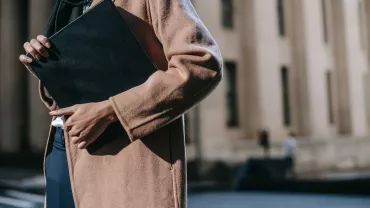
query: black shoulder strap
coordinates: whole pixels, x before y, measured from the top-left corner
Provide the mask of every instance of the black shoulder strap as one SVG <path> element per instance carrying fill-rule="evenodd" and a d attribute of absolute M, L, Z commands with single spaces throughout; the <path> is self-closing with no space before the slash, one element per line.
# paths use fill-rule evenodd
<path fill-rule="evenodd" d="M 57 11 L 61 2 L 60 0 L 54 0 L 54 5 L 51 14 L 50 14 L 48 22 L 46 26 L 45 33 L 46 37 L 50 37 L 52 35 L 56 32 L 56 24 L 55 26 L 56 21 Z"/>
<path fill-rule="evenodd" d="M 72 21 L 82 14 L 83 8 L 84 5 L 88 4 L 91 0 L 53 0 L 55 1 L 48 23 L 46 27 L 46 36 L 49 37 L 58 31 Z"/>

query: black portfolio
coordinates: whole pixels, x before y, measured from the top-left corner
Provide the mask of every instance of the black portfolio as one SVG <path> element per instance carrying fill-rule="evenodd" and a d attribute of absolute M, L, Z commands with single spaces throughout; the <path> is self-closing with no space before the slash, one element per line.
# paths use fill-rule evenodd
<path fill-rule="evenodd" d="M 77 104 L 107 100 L 109 97 L 120 93 L 143 83 L 158 69 L 146 53 L 113 3 L 109 0 L 103 0 L 85 13 L 53 35 L 49 37 L 52 47 L 47 49 L 50 57 L 39 60 L 33 59 L 31 66 L 37 77 L 41 80 L 43 84 L 60 108 L 71 106 Z M 118 120 L 110 125 L 104 133 L 93 143 L 88 146 L 88 151 L 93 152 L 116 137 L 115 135 L 121 135 L 124 131 Z"/>
<path fill-rule="evenodd" d="M 102 101 L 107 99 L 112 96 L 141 84 L 145 82 L 151 74 L 155 72 L 157 68 L 140 44 L 128 26 L 111 0 L 102 0 L 101 2 L 53 35 L 49 37 L 52 47 L 48 49 L 49 57 L 39 60 L 33 59 L 31 66 L 36 74 L 60 108 L 71 106 L 77 104 Z"/>

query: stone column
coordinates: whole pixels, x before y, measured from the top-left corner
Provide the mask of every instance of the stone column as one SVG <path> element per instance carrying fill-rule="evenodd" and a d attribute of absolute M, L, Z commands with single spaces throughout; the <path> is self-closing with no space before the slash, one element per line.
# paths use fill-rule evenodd
<path fill-rule="evenodd" d="M 365 93 L 365 105 L 367 124 L 367 132 L 369 132 L 370 130 L 370 74 L 368 70 L 364 76 L 363 80 Z"/>
<path fill-rule="evenodd" d="M 258 24 L 258 20 L 256 20 L 255 8 L 256 0 L 242 0 L 240 1 L 236 1 L 239 18 L 237 23 L 240 30 L 239 40 L 240 46 L 239 50 L 241 55 L 238 70 L 240 71 L 237 78 L 237 82 L 241 84 L 240 93 L 238 94 L 240 110 L 240 121 L 245 133 L 244 138 L 255 138 L 258 130 L 263 127 L 262 120 L 261 107 L 259 89 L 258 69 L 257 44 L 257 38 L 256 24 Z"/>
<path fill-rule="evenodd" d="M 370 24 L 370 1 L 366 0 L 364 2 L 366 18 L 366 22 L 365 25 L 367 26 L 366 29 L 367 45 L 368 43 L 367 50 L 367 56 L 368 70 L 365 77 L 365 83 L 366 97 L 367 103 L 366 101 L 367 115 L 368 132 L 370 132 L 370 88 L 369 90 L 370 84 Z"/>
<path fill-rule="evenodd" d="M 29 119 L 28 119 L 30 143 L 32 151 L 39 152 L 43 151 L 47 137 L 48 132 L 51 119 L 47 109 L 40 99 L 38 92 L 38 79 L 30 74 L 28 76 L 29 82 L 28 86 L 29 100 Z M 39 0 L 35 1 L 29 1 L 29 39 L 36 38 L 40 34 L 44 34 L 45 28 L 48 21 L 49 17 L 52 7 L 53 1 L 49 0 Z"/>
<path fill-rule="evenodd" d="M 283 102 L 282 90 L 281 69 L 283 65 L 282 56 L 284 40 L 279 34 L 278 19 L 278 1 L 267 1 L 255 0 L 254 3 L 255 41 L 255 68 L 257 84 L 254 88 L 257 88 L 258 97 L 260 128 L 268 128 L 271 138 L 274 140 L 286 137 L 286 126 L 284 126 L 283 111 Z"/>
<path fill-rule="evenodd" d="M 292 120 L 292 127 L 296 132 L 298 136 L 311 136 L 311 122 L 308 91 L 307 64 L 306 56 L 307 56 L 305 37 L 305 31 L 303 15 L 303 4 L 302 0 L 284 0 L 287 10 L 286 14 L 287 20 L 287 35 L 289 39 L 291 48 L 291 55 L 292 63 L 289 75 L 290 85 L 291 104 Z"/>
<path fill-rule="evenodd" d="M 368 68 L 370 69 L 370 1 L 366 0 L 364 0 L 363 3 L 364 3 L 365 17 L 366 34 L 367 42 L 367 50 L 368 66 L 369 66 Z"/>
<path fill-rule="evenodd" d="M 27 126 L 25 117 L 27 114 L 27 106 L 25 89 L 26 79 L 25 80 L 26 70 L 19 61 L 18 57 L 23 51 L 23 47 L 24 37 L 26 33 L 25 29 L 26 21 L 25 15 L 26 0 L 1 0 L 0 3 L 0 84 L 0 148 L 1 152 L 17 152 L 21 150 L 21 146 L 25 144 L 22 140 L 27 136 Z"/>
<path fill-rule="evenodd" d="M 335 78 L 335 87 L 338 93 L 336 93 L 337 102 L 336 117 L 336 122 L 339 134 L 349 134 L 352 132 L 350 114 L 349 90 L 348 75 L 348 62 L 346 52 L 346 41 L 345 34 L 343 2 L 342 0 L 332 0 L 331 3 L 332 24 L 333 36 L 333 45 L 332 43 L 334 60 Z"/>

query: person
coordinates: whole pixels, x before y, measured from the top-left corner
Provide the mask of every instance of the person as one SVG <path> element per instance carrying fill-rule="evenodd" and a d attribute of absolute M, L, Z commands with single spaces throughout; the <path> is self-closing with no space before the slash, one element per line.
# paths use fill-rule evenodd
<path fill-rule="evenodd" d="M 264 154 L 265 158 L 269 158 L 270 152 L 270 144 L 269 133 L 267 129 L 268 128 L 263 128 L 259 133 L 259 145 L 263 148 L 264 152 Z"/>
<path fill-rule="evenodd" d="M 198 16 L 189 0 L 115 0 L 114 4 L 159 69 L 149 77 L 145 83 L 110 97 L 106 100 L 99 102 L 80 104 L 60 109 L 40 80 L 39 83 L 39 92 L 42 101 L 49 110 L 52 119 L 45 151 L 44 168 L 46 179 L 46 207 L 51 208 L 63 207 L 96 208 L 108 207 L 159 208 L 183 208 L 187 206 L 187 188 L 183 114 L 208 96 L 222 80 L 222 60 L 218 45 Z M 52 47 L 48 37 L 79 16 L 88 7 L 94 7 L 100 0 L 87 1 L 83 0 L 57 0 L 51 14 L 45 35 L 40 35 L 24 44 L 25 51 L 36 58 L 49 57 L 46 48 Z M 119 138 L 108 138 L 101 147 L 92 152 L 87 149 L 112 122 L 116 122 L 123 128 Z M 32 74 L 30 64 L 33 60 L 22 54 L 19 59 Z"/>
<path fill-rule="evenodd" d="M 287 177 L 292 177 L 294 174 L 294 162 L 296 147 L 296 140 L 295 138 L 296 136 L 294 132 L 292 132 L 291 131 L 284 141 L 283 146 L 284 157 L 287 163 Z"/>

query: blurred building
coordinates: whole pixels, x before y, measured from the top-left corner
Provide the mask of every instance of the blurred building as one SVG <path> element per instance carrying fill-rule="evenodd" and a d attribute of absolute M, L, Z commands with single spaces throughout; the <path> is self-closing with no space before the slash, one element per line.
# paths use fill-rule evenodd
<path fill-rule="evenodd" d="M 206 159 L 219 158 L 245 158 L 247 152 L 254 152 L 257 147 L 253 145 L 259 129 L 268 128 L 273 141 L 281 141 L 289 131 L 295 131 L 302 140 L 313 140 L 324 146 L 323 141 L 339 138 L 365 138 L 369 135 L 370 125 L 370 84 L 369 80 L 370 46 L 370 0 L 198 0 L 193 0 L 194 7 L 219 44 L 224 58 L 224 79 L 219 88 L 194 110 L 187 115 L 188 127 L 188 157 L 202 157 Z M 345 145 L 355 146 L 355 141 L 351 141 Z M 340 152 L 337 146 L 329 152 Z"/>
<path fill-rule="evenodd" d="M 53 4 L 53 0 L 1 0 L 0 3 L 0 153 L 35 152 L 43 152 L 51 119 L 45 107 L 40 101 L 38 96 L 37 79 L 32 76 L 18 60 L 19 54 L 24 54 L 23 43 L 31 38 L 35 38 L 39 34 L 43 34 Z"/>
<path fill-rule="evenodd" d="M 322 140 L 339 137 L 364 138 L 368 136 L 370 128 L 370 78 L 369 74 L 370 50 L 370 0 L 191 0 L 199 15 L 219 44 L 224 58 L 224 78 L 219 87 L 206 100 L 186 114 L 186 127 L 189 158 L 200 157 L 207 159 L 214 158 L 232 158 L 236 153 L 240 159 L 246 156 L 245 152 L 256 152 L 255 139 L 260 128 L 267 128 L 273 141 L 282 140 L 289 131 L 294 131 L 304 140 L 315 138 Z M 18 62 L 18 56 L 23 52 L 23 43 L 38 34 L 42 34 L 47 23 L 53 0 L 0 0 L 0 153 L 36 152 L 40 154 L 44 149 L 51 117 L 38 97 L 37 80 Z M 357 153 L 354 148 L 351 153 Z"/>

